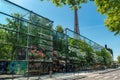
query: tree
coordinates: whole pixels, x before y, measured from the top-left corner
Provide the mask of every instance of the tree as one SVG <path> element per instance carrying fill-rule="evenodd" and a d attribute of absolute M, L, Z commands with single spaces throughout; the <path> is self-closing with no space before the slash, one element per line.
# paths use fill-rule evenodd
<path fill-rule="evenodd" d="M 66 5 L 70 6 L 70 8 L 74 10 L 75 9 L 81 8 L 81 4 L 83 3 L 87 3 L 88 0 L 47 0 L 49 1 L 53 1 L 51 2 L 57 6 L 61 6 Z M 45 0 L 40 0 L 43 1 Z M 94 0 L 89 0 L 92 1 Z"/>
<path fill-rule="evenodd" d="M 51 22 L 47 19 L 39 16 L 35 14 L 32 14 L 29 16 L 29 20 L 36 25 L 41 26 L 43 26 L 48 29 L 51 29 L 53 24 L 52 25 L 52 20 Z"/>
<path fill-rule="evenodd" d="M 53 48 L 54 50 L 57 50 L 60 55 L 65 56 L 65 50 L 66 50 L 66 41 L 65 41 L 66 35 L 62 33 L 64 32 L 63 28 L 61 26 L 60 27 L 58 26 L 58 27 L 56 27 L 56 31 L 55 30 L 53 31 Z M 59 27 L 59 28 L 58 28 Z"/>
<path fill-rule="evenodd" d="M 61 25 L 57 25 L 55 29 L 57 29 L 55 30 L 61 33 L 65 32 L 64 31 L 63 27 Z"/>
<path fill-rule="evenodd" d="M 98 12 L 100 12 L 102 14 L 107 16 L 106 21 L 105 19 L 105 24 L 109 30 L 115 33 L 115 35 L 120 34 L 120 0 L 95 0 L 95 1 L 97 8 Z"/>
<path fill-rule="evenodd" d="M 66 47 L 65 49 L 66 45 L 65 41 L 66 43 L 65 38 L 66 35 L 64 34 L 64 30 L 61 25 L 57 25 L 55 29 L 57 30 L 55 31 L 53 31 L 53 49 L 59 51 L 59 54 L 65 56 L 65 51 Z"/>
<path fill-rule="evenodd" d="M 11 48 L 11 46 L 9 45 L 4 44 L 6 43 L 6 36 L 8 35 L 6 31 L 5 30 L 0 28 L 0 60 L 3 59 L 8 60 L 6 59 L 10 59 L 10 53 L 9 55 Z M 4 25 L 0 24 L 1 27 Z"/>
<path fill-rule="evenodd" d="M 105 21 L 105 24 L 109 30 L 115 33 L 115 35 L 120 34 L 120 16 L 119 15 L 120 11 L 120 7 L 119 3 L 120 5 L 120 0 L 88 0 L 91 1 L 95 1 L 97 8 L 98 12 L 100 12 L 102 14 L 106 15 L 107 17 Z M 81 4 L 83 3 L 87 3 L 89 1 L 87 0 L 47 0 L 49 1 L 53 1 L 51 2 L 57 6 L 61 6 L 66 5 L 70 6 L 70 8 L 74 10 L 77 9 L 81 8 Z M 45 0 L 40 0 L 43 1 Z"/>
<path fill-rule="evenodd" d="M 117 58 L 118 62 L 119 64 L 120 62 L 120 54 Z"/>
<path fill-rule="evenodd" d="M 3 26 L 7 28 L 7 30 L 5 30 L 5 31 L 7 35 L 6 34 L 6 39 L 5 39 L 7 43 L 11 44 L 11 48 L 10 46 L 11 49 L 9 53 L 10 56 L 11 54 L 11 59 L 16 59 L 16 55 L 18 55 L 15 53 L 18 53 L 18 48 L 19 50 L 22 46 L 26 46 L 27 44 L 26 39 L 27 41 L 27 38 L 26 33 L 28 29 L 27 30 L 27 26 L 28 25 L 24 24 L 25 23 L 20 20 L 22 17 L 22 15 L 18 13 L 15 13 L 11 15 L 15 18 L 6 18 L 7 24 Z"/>
<path fill-rule="evenodd" d="M 108 52 L 104 49 L 101 50 L 101 55 L 103 58 L 103 63 L 104 65 L 108 65 L 112 63 L 113 59 L 112 61 L 112 57 L 111 53 Z"/>

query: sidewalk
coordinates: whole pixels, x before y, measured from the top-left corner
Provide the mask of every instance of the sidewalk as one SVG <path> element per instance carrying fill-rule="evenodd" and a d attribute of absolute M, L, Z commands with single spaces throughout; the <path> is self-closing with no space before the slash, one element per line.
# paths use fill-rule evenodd
<path fill-rule="evenodd" d="M 100 70 L 96 71 L 82 71 L 74 73 L 56 73 L 52 74 L 52 75 L 51 79 L 49 75 L 44 75 L 29 77 L 25 77 L 21 76 L 21 78 L 18 74 L 19 77 L 15 77 L 15 75 L 13 80 L 73 80 L 78 79 L 84 78 L 88 76 L 93 75 L 93 76 L 98 74 L 102 74 L 113 71 L 118 70 L 120 70 L 120 66 L 119 68 L 113 69 Z M 11 78 L 7 79 L 2 79 L 5 80 L 12 80 Z M 0 75 L 1 76 L 0 79 L 1 80 L 1 77 L 5 77 Z"/>
<path fill-rule="evenodd" d="M 13 79 L 16 80 L 28 80 L 26 79 L 33 80 L 70 80 L 79 79 L 87 77 L 85 74 L 87 73 L 55 73 L 54 75 L 53 73 L 51 79 L 49 75 L 46 75 L 37 76 L 29 77 L 20 77 Z M 10 80 L 12 79 L 8 79 L 6 80 Z"/>
<path fill-rule="evenodd" d="M 44 80 L 70 80 L 79 79 L 87 77 L 85 74 L 87 73 L 55 73 L 57 74 L 53 74 L 51 79 L 49 76 L 41 76 L 41 79 Z"/>

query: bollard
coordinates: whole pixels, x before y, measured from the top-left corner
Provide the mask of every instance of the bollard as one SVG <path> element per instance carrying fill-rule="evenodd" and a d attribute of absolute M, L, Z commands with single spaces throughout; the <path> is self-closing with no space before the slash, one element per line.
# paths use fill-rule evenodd
<path fill-rule="evenodd" d="M 49 72 L 49 77 L 52 78 L 52 71 Z"/>

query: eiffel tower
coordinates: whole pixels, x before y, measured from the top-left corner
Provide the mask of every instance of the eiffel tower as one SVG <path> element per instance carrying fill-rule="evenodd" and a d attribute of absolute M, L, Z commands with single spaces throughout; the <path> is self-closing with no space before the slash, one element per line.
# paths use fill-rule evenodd
<path fill-rule="evenodd" d="M 75 9 L 74 12 L 74 29 L 75 35 L 74 33 L 74 38 L 79 39 L 80 38 L 80 34 L 78 21 L 78 9 Z"/>

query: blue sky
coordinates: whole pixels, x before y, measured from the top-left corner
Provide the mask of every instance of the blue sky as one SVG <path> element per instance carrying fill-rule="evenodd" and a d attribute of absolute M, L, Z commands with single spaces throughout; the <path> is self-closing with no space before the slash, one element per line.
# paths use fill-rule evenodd
<path fill-rule="evenodd" d="M 108 45 L 108 47 L 112 48 L 114 53 L 114 58 L 116 61 L 116 58 L 119 54 L 120 56 L 120 35 L 116 36 L 114 36 L 114 33 L 110 32 L 104 25 L 104 21 L 106 17 L 97 12 L 97 9 L 94 3 L 92 2 L 90 2 L 86 4 L 82 4 L 82 8 L 78 11 L 80 32 L 83 36 L 85 36 L 90 39 L 98 43 L 103 46 L 106 44 Z M 75 28 L 73 27 L 74 21 L 74 12 L 71 10 L 70 10 L 68 6 L 58 7 L 57 7 L 50 2 L 47 2 L 47 0 L 43 2 L 40 2 L 40 0 L 9 0 L 23 7 L 28 9 L 41 15 L 50 19 L 50 20 L 54 21 L 54 26 L 52 27 L 55 27 L 57 25 L 61 25 L 65 28 L 67 27 L 73 30 Z"/>

